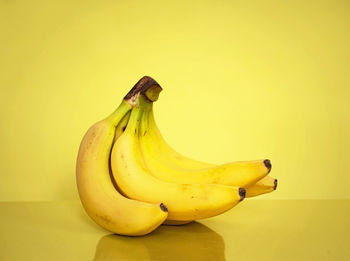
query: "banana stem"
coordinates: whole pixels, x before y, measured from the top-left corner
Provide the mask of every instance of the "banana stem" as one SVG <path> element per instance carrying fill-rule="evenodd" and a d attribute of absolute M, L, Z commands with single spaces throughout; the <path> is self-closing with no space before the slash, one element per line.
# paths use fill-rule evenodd
<path fill-rule="evenodd" d="M 124 98 L 122 102 L 118 107 L 112 114 L 107 117 L 108 120 L 112 122 L 113 126 L 116 127 L 121 120 L 124 115 L 128 113 L 131 109 L 139 106 L 139 100 L 143 103 L 145 108 L 151 104 L 158 99 L 159 95 L 162 90 L 161 86 L 152 78 L 148 76 L 145 76 L 140 79 L 128 93 Z M 142 99 L 138 98 L 142 96 Z"/>
<path fill-rule="evenodd" d="M 131 134 L 137 134 L 141 127 L 140 124 L 141 118 L 145 116 L 143 115 L 149 113 L 152 108 L 154 102 L 150 102 L 146 96 L 144 95 L 139 95 L 137 99 L 138 105 L 138 106 L 133 108 L 126 128 L 125 131 Z"/>
<path fill-rule="evenodd" d="M 139 95 L 142 94 L 150 101 L 152 102 L 157 100 L 159 96 L 159 94 L 162 90 L 161 86 L 152 78 L 148 76 L 144 76 L 139 80 L 124 98 L 124 100 L 129 101 L 131 101 L 133 105 L 135 100 L 136 101 Z"/>
<path fill-rule="evenodd" d="M 129 103 L 124 100 L 122 102 L 114 112 L 107 117 L 107 121 L 108 120 L 112 123 L 114 127 L 117 127 L 118 124 L 121 120 L 132 108 L 132 107 Z"/>

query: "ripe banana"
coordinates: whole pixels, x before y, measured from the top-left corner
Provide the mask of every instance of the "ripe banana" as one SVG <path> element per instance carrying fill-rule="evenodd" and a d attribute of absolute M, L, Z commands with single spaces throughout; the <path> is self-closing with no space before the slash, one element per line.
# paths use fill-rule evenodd
<path fill-rule="evenodd" d="M 145 165 L 140 146 L 139 137 L 141 135 L 139 123 L 146 104 L 151 103 L 150 99 L 143 95 L 139 95 L 132 110 L 127 126 L 124 132 L 116 141 L 112 149 L 111 158 L 111 165 L 114 178 L 120 191 L 129 198 L 152 203 L 163 202 L 167 207 L 169 211 L 168 220 L 187 221 L 214 216 L 229 210 L 244 198 L 245 192 L 243 188 L 224 186 L 225 185 L 191 184 L 180 184 L 165 182 L 153 177 L 149 172 Z"/>
<path fill-rule="evenodd" d="M 218 184 L 240 187 L 247 187 L 251 186 L 264 177 L 270 172 L 271 164 L 269 160 L 261 160 L 241 162 L 236 162 L 215 166 L 215 165 L 208 167 L 205 163 L 200 169 L 198 161 L 194 166 L 188 167 L 190 160 L 175 153 L 173 149 L 169 148 L 162 137 L 158 135 L 159 131 L 156 127 L 153 116 L 153 103 L 146 103 L 140 124 L 140 144 L 146 167 L 150 170 L 150 173 L 160 180 L 177 183 L 183 183 Z"/>
<path fill-rule="evenodd" d="M 115 142 L 125 130 L 130 116 L 131 112 L 128 112 L 119 123 L 116 128 L 116 130 L 115 134 L 114 141 Z M 192 222 L 194 221 L 183 221 L 169 220 L 165 220 L 163 224 L 164 225 L 178 226 L 187 224 Z M 114 179 L 113 180 L 114 182 Z"/>
<path fill-rule="evenodd" d="M 178 153 L 170 147 L 162 137 L 154 121 L 153 112 L 150 113 L 152 114 L 147 116 L 152 117 L 147 119 L 152 121 L 152 129 L 148 128 L 149 133 L 152 137 L 154 140 L 154 146 L 158 146 L 158 148 L 155 148 L 160 150 L 161 145 L 157 144 L 159 142 L 165 144 L 164 148 L 168 148 L 167 152 L 172 151 L 178 155 L 175 159 L 180 159 L 175 163 L 167 162 L 172 165 L 173 168 L 182 169 L 187 169 L 184 163 L 188 159 L 187 163 L 194 162 L 196 163 L 187 168 L 195 170 L 200 169 L 204 169 L 210 167 L 215 167 L 216 165 L 208 163 L 197 161 L 186 157 Z M 260 180 L 249 187 L 245 187 L 246 191 L 246 197 L 253 197 L 274 191 L 277 187 L 277 179 L 273 178 L 269 176 L 266 176 Z M 114 141 L 123 133 L 127 125 L 128 120 L 130 116 L 130 112 L 128 112 L 120 122 L 117 127 L 115 136 Z M 172 225 L 180 225 L 184 224 L 189 223 L 188 221 L 184 222 L 180 222 L 167 220 L 163 224 Z M 171 153 L 164 152 L 161 156 L 167 159 L 171 158 Z M 146 127 L 147 125 L 150 121 L 147 121 Z M 197 166 L 203 166 L 201 168 Z M 182 160 L 184 157 L 185 161 Z M 152 133 L 156 135 L 151 135 Z"/>
<path fill-rule="evenodd" d="M 277 187 L 277 179 L 274 178 L 270 176 L 266 176 L 266 177 L 260 180 L 252 186 L 246 189 L 247 198 L 248 197 L 252 197 L 267 193 L 274 191 Z"/>
<path fill-rule="evenodd" d="M 147 88 L 141 90 L 137 84 L 124 99 L 115 112 L 105 119 L 93 125 L 86 133 L 81 143 L 79 150 L 76 167 L 76 179 L 79 195 L 84 208 L 89 216 L 98 224 L 106 229 L 118 234 L 134 236 L 139 235 L 144 235 L 151 232 L 166 220 L 168 215 L 167 208 L 163 205 L 160 196 L 159 201 L 154 201 L 153 204 L 126 198 L 118 192 L 111 179 L 109 164 L 111 150 L 116 131 L 116 127 L 120 121 L 131 109 L 140 92 L 147 93 L 147 89 L 151 87 L 144 84 Z M 153 99 L 156 97 L 150 95 Z M 153 90 L 148 93 L 152 94 Z"/>

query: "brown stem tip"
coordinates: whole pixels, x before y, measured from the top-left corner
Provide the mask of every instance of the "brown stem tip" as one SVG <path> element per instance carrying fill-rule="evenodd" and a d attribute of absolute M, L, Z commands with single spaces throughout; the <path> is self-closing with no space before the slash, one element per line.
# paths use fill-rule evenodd
<path fill-rule="evenodd" d="M 161 86 L 152 78 L 148 76 L 145 76 L 140 79 L 128 93 L 124 98 L 124 100 L 128 100 L 135 96 L 137 93 L 144 94 L 146 93 L 148 89 L 152 86 L 157 86 L 158 88 L 158 89 L 162 90 Z M 148 98 L 150 98 L 146 96 L 148 95 L 144 95 Z"/>
<path fill-rule="evenodd" d="M 274 190 L 276 190 L 278 183 L 277 179 L 275 179 L 274 182 Z"/>
<path fill-rule="evenodd" d="M 265 160 L 264 161 L 265 166 L 269 169 L 269 173 L 270 171 L 272 166 L 270 160 L 267 159 Z"/>
<path fill-rule="evenodd" d="M 162 203 L 160 205 L 160 209 L 165 212 L 168 212 L 168 210 L 166 206 Z"/>
<path fill-rule="evenodd" d="M 240 200 L 241 201 L 245 198 L 246 194 L 246 190 L 243 188 L 239 188 L 239 192 Z"/>

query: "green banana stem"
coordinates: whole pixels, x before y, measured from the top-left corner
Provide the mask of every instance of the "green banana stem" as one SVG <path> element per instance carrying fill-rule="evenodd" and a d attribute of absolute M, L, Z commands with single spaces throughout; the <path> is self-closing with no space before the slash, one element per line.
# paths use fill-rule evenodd
<path fill-rule="evenodd" d="M 123 100 L 116 110 L 105 119 L 111 122 L 115 128 L 121 120 L 132 108 L 132 106 L 125 100 Z"/>
<path fill-rule="evenodd" d="M 143 103 L 147 107 L 146 102 L 151 104 L 158 99 L 160 93 L 162 89 L 158 83 L 152 78 L 148 76 L 145 76 L 140 79 L 128 93 L 124 98 L 122 102 L 118 107 L 112 114 L 107 117 L 107 120 L 111 121 L 115 128 L 121 120 L 131 109 L 139 106 L 139 102 Z"/>
<path fill-rule="evenodd" d="M 141 94 L 141 95 L 138 96 L 137 100 L 138 106 L 133 107 L 131 113 L 125 132 L 132 135 L 138 135 L 139 127 L 139 123 L 141 119 L 142 115 L 152 104 L 145 96 Z"/>

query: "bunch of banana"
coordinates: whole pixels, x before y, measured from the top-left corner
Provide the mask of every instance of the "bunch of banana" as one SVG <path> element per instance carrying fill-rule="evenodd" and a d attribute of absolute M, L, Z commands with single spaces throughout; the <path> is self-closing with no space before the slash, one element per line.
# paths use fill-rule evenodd
<path fill-rule="evenodd" d="M 81 143 L 78 155 L 76 172 L 78 190 L 83 206 L 90 217 L 99 225 L 115 233 L 125 235 L 144 235 L 152 231 L 162 224 L 178 225 L 188 223 L 194 220 L 211 217 L 218 215 L 230 209 L 243 200 L 245 196 L 250 197 L 273 191 L 277 185 L 277 180 L 266 175 L 271 171 L 271 164 L 269 160 L 261 160 L 241 162 L 234 162 L 222 165 L 217 165 L 196 161 L 179 154 L 166 143 L 155 123 L 153 112 L 153 104 L 157 99 L 162 89 L 156 81 L 149 77 L 145 76 L 133 87 L 116 110 L 109 116 L 93 125 L 86 133 Z"/>

